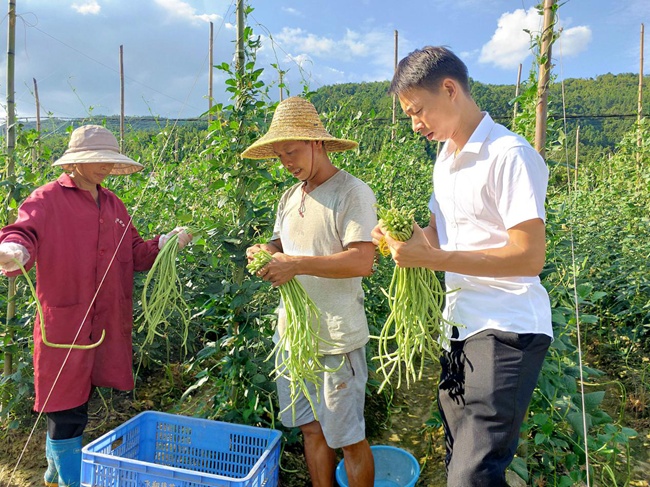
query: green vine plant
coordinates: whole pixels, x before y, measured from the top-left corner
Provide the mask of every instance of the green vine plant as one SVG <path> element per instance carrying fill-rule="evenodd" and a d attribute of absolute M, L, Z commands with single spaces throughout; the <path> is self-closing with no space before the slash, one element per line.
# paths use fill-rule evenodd
<path fill-rule="evenodd" d="M 553 122 L 549 113 L 547 144 L 547 159 L 551 172 L 547 213 L 547 263 L 541 277 L 551 297 L 555 338 L 544 365 L 522 429 L 522 444 L 511 468 L 529 485 L 552 485 L 562 487 L 585 484 L 590 477 L 599 476 L 606 485 L 617 485 L 626 483 L 616 472 L 620 458 L 629 465 L 629 440 L 637 435 L 634 430 L 623 426 L 605 411 L 606 381 L 598 382 L 603 375 L 600 370 L 586 365 L 587 357 L 579 357 L 578 339 L 584 344 L 588 333 L 593 333 L 601 317 L 586 312 L 607 295 L 604 291 L 598 291 L 591 279 L 590 267 L 587 259 L 580 259 L 591 249 L 579 247 L 583 242 L 573 242 L 572 230 L 575 220 L 572 216 L 575 206 L 571 204 L 568 172 L 569 164 L 554 162 L 553 157 L 563 160 L 566 148 L 567 139 L 559 122 Z M 522 94 L 517 100 L 521 110 L 514 119 L 514 129 L 532 141 L 535 129 L 535 108 L 537 101 L 536 72 L 531 73 Z M 531 35 L 531 45 L 538 65 L 546 60 L 540 53 L 541 36 Z M 578 324 L 582 325 L 582 336 L 577 336 Z M 580 386 L 580 380 L 584 380 L 584 391 Z M 588 475 L 585 467 L 588 463 L 590 471 Z M 588 451 L 585 451 L 585 434 Z M 554 33 L 553 42 L 559 36 Z"/>

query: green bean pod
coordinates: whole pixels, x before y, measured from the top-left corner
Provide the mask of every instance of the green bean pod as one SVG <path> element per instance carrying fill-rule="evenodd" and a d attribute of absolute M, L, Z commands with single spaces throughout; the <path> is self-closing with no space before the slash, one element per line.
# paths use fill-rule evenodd
<path fill-rule="evenodd" d="M 388 292 L 383 291 L 387 297 L 390 312 L 378 336 L 371 338 L 378 339 L 378 350 L 374 360 L 380 361 L 377 371 L 383 375 L 384 379 L 379 388 L 381 392 L 391 381 L 393 374 L 397 374 L 396 389 L 402 385 L 402 377 L 405 377 L 407 386 L 413 381 L 421 379 L 426 359 L 437 360 L 441 348 L 439 339 L 444 336 L 446 326 L 451 323 L 444 318 L 442 313 L 446 293 L 433 270 L 426 268 L 403 268 L 395 265 Z M 392 207 L 388 209 L 378 208 L 378 215 L 390 236 L 399 241 L 406 241 L 412 237 L 414 210 L 408 211 Z"/>
<path fill-rule="evenodd" d="M 339 370 L 325 367 L 320 360 L 319 344 L 328 342 L 319 336 L 320 324 L 320 311 L 297 279 L 293 278 L 278 288 L 284 305 L 286 316 L 286 326 L 284 332 L 267 358 L 275 357 L 275 368 L 271 374 L 277 377 L 283 376 L 289 380 L 291 402 L 286 408 L 282 410 L 281 414 L 290 409 L 295 418 L 295 404 L 301 393 L 306 397 L 311 406 L 316 420 L 318 420 L 316 409 L 308 390 L 308 383 L 315 385 L 318 398 L 322 380 L 322 373 Z M 264 249 L 255 254 L 247 266 L 248 271 L 255 274 L 272 260 L 272 255 Z"/>
<path fill-rule="evenodd" d="M 171 326 L 173 316 L 182 326 L 182 347 L 186 348 L 189 330 L 190 310 L 183 296 L 183 285 L 177 273 L 176 262 L 178 251 L 178 234 L 173 234 L 160 251 L 145 280 L 141 297 L 142 313 L 139 319 L 142 323 L 137 331 L 141 332 L 146 328 L 147 333 L 143 342 L 143 346 L 153 343 L 155 337 L 164 335 L 159 329 L 159 325 Z"/>

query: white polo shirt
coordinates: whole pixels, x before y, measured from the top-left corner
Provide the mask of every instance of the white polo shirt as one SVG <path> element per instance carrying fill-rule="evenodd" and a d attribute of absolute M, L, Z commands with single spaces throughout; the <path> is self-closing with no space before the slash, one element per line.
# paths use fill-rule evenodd
<path fill-rule="evenodd" d="M 501 247 L 506 245 L 508 238 L 507 230 L 525 221 L 537 218 L 546 219 L 544 206 L 548 179 L 548 170 L 543 159 L 524 138 L 495 123 L 486 112 L 484 117 L 460 153 L 454 157 L 456 146 L 451 140 L 446 142 L 434 166 L 433 175 L 433 193 L 428 208 L 434 213 L 441 249 L 467 251 Z M 553 337 L 549 297 L 539 278 L 518 276 L 496 278 L 482 277 L 446 272 L 445 279 L 448 295 L 444 314 L 447 319 L 462 326 L 447 331 L 451 340 L 462 340 L 483 330 L 492 329 L 518 333 L 541 333 Z"/>

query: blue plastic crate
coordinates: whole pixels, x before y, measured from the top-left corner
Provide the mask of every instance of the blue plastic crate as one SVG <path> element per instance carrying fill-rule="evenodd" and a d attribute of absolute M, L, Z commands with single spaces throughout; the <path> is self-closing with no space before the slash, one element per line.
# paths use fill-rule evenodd
<path fill-rule="evenodd" d="M 120 426 L 85 446 L 82 450 L 82 464 L 81 485 L 85 487 L 168 487 L 275 487 L 278 483 L 281 432 L 277 430 L 247 426 L 158 412 L 149 411 L 141 413 Z"/>

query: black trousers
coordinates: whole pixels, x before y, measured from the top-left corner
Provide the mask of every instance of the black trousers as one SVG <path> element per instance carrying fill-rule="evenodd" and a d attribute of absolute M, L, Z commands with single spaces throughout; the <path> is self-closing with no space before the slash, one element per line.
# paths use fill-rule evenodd
<path fill-rule="evenodd" d="M 88 422 L 88 402 L 82 405 L 68 410 L 46 413 L 47 417 L 47 424 L 48 436 L 53 440 L 63 440 L 77 437 L 82 435 L 85 428 Z"/>
<path fill-rule="evenodd" d="M 452 351 L 443 353 L 441 360 L 441 376 L 438 391 L 438 401 L 445 431 L 448 487 L 507 487 L 505 471 L 513 458 L 518 444 L 519 432 L 551 340 L 548 336 L 540 334 L 519 334 L 487 329 L 462 341 L 452 342 Z"/>

